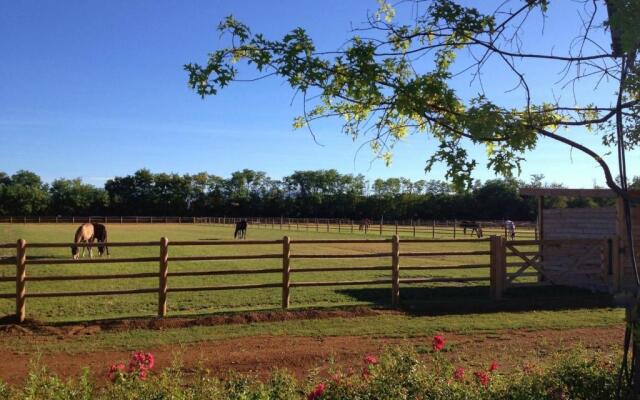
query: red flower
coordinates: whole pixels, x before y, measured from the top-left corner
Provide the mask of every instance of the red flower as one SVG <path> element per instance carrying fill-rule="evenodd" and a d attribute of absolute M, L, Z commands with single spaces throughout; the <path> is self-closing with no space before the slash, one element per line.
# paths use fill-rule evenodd
<path fill-rule="evenodd" d="M 307 397 L 307 400 L 316 400 L 320 398 L 324 393 L 325 389 L 325 384 L 323 383 L 319 383 Z"/>
<path fill-rule="evenodd" d="M 150 353 L 135 352 L 129 362 L 129 372 L 133 372 L 137 370 L 143 370 L 152 369 L 155 364 L 155 357 Z"/>
<path fill-rule="evenodd" d="M 124 364 L 120 363 L 121 364 L 114 364 L 110 366 L 108 373 L 108 377 L 111 381 L 115 381 L 118 376 L 123 373 L 124 373 L 126 368 Z"/>
<path fill-rule="evenodd" d="M 378 360 L 375 356 L 371 355 L 367 355 L 364 359 L 364 363 L 368 365 L 374 365 L 378 364 Z"/>
<path fill-rule="evenodd" d="M 433 351 L 438 352 L 442 350 L 445 346 L 445 341 L 443 337 L 444 336 L 437 335 L 433 337 L 432 345 Z"/>
<path fill-rule="evenodd" d="M 462 367 L 457 367 L 453 374 L 453 377 L 456 381 L 463 382 L 465 377 L 464 375 L 465 373 L 465 369 Z"/>
<path fill-rule="evenodd" d="M 478 372 L 474 372 L 474 375 L 478 381 L 483 387 L 487 388 L 489 384 L 490 380 L 489 376 L 486 372 L 482 371 L 476 371 Z"/>
<path fill-rule="evenodd" d="M 499 365 L 497 361 L 493 360 L 488 369 L 489 372 L 493 372 L 496 371 L 499 367 Z"/>

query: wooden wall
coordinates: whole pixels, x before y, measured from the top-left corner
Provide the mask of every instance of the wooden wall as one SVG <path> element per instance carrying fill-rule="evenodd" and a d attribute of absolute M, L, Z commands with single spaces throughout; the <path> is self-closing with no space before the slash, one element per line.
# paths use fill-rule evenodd
<path fill-rule="evenodd" d="M 623 250 L 623 254 L 621 256 L 623 267 L 620 276 L 619 286 L 623 290 L 635 292 L 636 288 L 635 275 L 633 272 L 631 262 L 629 257 L 629 253 Z M 640 205 L 635 204 L 632 209 L 632 229 L 636 252 L 636 258 L 640 258 Z M 622 211 L 619 211 L 620 216 L 618 222 L 620 240 L 622 248 L 627 248 L 626 239 L 626 234 L 624 231 L 624 225 L 622 219 Z"/>
<path fill-rule="evenodd" d="M 610 263 L 606 239 L 616 236 L 618 227 L 616 219 L 617 213 L 616 207 L 609 208 L 589 208 L 553 209 L 543 210 L 543 238 L 547 240 L 560 239 L 603 239 L 600 245 L 574 243 L 570 244 L 544 245 L 542 249 L 543 263 L 546 277 L 555 284 L 560 284 L 585 288 L 592 290 L 614 292 L 616 288 L 612 272 L 609 267 Z"/>

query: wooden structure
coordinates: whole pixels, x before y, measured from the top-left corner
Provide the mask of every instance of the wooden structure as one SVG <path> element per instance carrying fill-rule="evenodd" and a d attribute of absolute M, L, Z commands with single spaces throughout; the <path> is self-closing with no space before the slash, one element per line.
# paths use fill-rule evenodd
<path fill-rule="evenodd" d="M 535 196 L 538 202 L 538 212 L 537 229 L 542 243 L 539 249 L 539 257 L 533 261 L 539 264 L 541 281 L 546 279 L 554 283 L 580 287 L 613 293 L 635 290 L 635 283 L 628 256 L 626 236 L 626 226 L 623 215 L 622 200 L 612 191 L 608 189 L 522 188 L 519 193 L 524 196 Z M 560 197 L 571 197 L 612 198 L 612 207 L 582 208 L 544 209 L 544 197 Z M 632 228 L 637 253 L 640 253 L 640 191 L 635 191 L 631 193 L 632 203 Z M 575 242 L 571 245 L 559 246 L 543 244 L 548 241 L 561 243 L 570 237 Z"/>
<path fill-rule="evenodd" d="M 504 238 L 497 236 L 487 239 L 413 239 L 401 240 L 397 235 L 389 239 L 359 239 L 343 240 L 329 239 L 307 240 L 293 240 L 286 236 L 278 240 L 210 241 L 170 241 L 163 237 L 160 241 L 144 242 L 109 242 L 110 247 L 155 247 L 159 249 L 157 257 L 107 258 L 80 259 L 28 257 L 29 249 L 42 248 L 68 248 L 71 243 L 29 243 L 21 238 L 16 244 L 0 244 L 0 248 L 16 250 L 15 276 L 0 276 L 0 282 L 15 282 L 15 293 L 0 293 L 0 299 L 15 299 L 17 321 L 22 323 L 26 319 L 28 298 L 76 297 L 80 296 L 158 294 L 158 317 L 165 317 L 168 313 L 168 304 L 172 293 L 183 292 L 256 289 L 261 288 L 282 288 L 282 309 L 290 308 L 291 290 L 297 288 L 328 286 L 388 285 L 390 289 L 390 302 L 394 307 L 401 304 L 401 286 L 420 283 L 452 283 L 489 282 L 492 297 L 499 299 L 504 288 L 505 248 Z M 158 278 L 158 286 L 130 289 L 84 290 L 44 292 L 29 288 L 29 282 L 141 279 Z M 145 263 L 158 262 L 158 272 L 119 273 L 115 274 L 70 274 L 39 275 L 33 266 L 44 265 L 127 263 Z M 187 286 L 175 286 L 171 284 L 172 277 L 197 276 L 245 275 L 262 274 L 281 275 L 281 279 L 266 283 Z M 212 264 L 209 269 L 194 271 L 171 271 L 171 262 L 246 260 L 256 260 L 277 259 L 282 261 L 282 267 L 242 268 L 238 269 Z M 204 246 L 251 246 L 252 244 L 274 248 L 261 254 L 180 255 L 171 256 L 171 248 L 186 246 L 197 248 Z M 369 244 L 377 246 L 368 252 L 351 254 L 310 254 L 304 251 L 296 252 L 297 245 L 311 245 L 315 244 Z M 388 276 L 379 278 L 356 280 L 303 280 L 306 273 L 338 272 L 342 271 L 388 271 Z M 410 244 L 414 247 L 420 244 L 452 243 L 471 242 L 486 246 L 486 249 L 467 251 L 411 251 L 401 252 L 401 244 Z M 294 267 L 291 262 L 299 259 L 371 259 L 373 266 L 360 266 L 349 264 L 342 266 Z M 402 277 L 402 271 L 444 271 L 463 270 L 480 272 L 470 276 L 458 277 L 450 276 Z M 458 261 L 445 262 L 441 265 L 408 265 L 401 269 L 401 258 L 444 258 L 449 256 Z M 459 260 L 467 256 L 488 256 L 487 261 L 461 264 Z M 388 246 L 388 251 L 380 251 L 380 245 Z"/>

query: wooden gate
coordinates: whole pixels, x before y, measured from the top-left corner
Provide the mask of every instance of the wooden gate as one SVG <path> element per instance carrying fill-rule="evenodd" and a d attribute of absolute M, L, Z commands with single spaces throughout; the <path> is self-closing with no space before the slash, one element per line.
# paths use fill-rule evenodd
<path fill-rule="evenodd" d="M 615 280 L 613 264 L 612 237 L 601 239 L 573 239 L 530 241 L 526 240 L 505 241 L 506 261 L 505 287 L 511 287 L 525 285 L 560 285 L 577 287 L 606 292 L 610 290 L 612 284 Z"/>

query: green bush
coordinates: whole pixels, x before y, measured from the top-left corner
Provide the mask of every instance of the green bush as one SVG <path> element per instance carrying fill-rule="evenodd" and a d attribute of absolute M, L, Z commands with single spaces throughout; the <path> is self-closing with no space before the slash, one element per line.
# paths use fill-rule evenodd
<path fill-rule="evenodd" d="M 545 368 L 525 366 L 518 371 L 507 373 L 502 371 L 497 363 L 490 363 L 482 370 L 468 370 L 448 362 L 434 342 L 433 350 L 420 356 L 413 349 L 399 348 L 388 349 L 378 358 L 372 355 L 366 356 L 361 364 L 346 370 L 335 370 L 327 374 L 313 376 L 305 382 L 299 382 L 286 372 L 276 370 L 268 381 L 262 381 L 252 376 L 233 373 L 221 380 L 202 368 L 186 376 L 179 366 L 153 372 L 153 355 L 141 353 L 134 354 L 129 364 L 114 364 L 107 374 L 112 382 L 97 389 L 90 381 L 87 370 L 78 379 L 62 380 L 45 369 L 33 368 L 23 388 L 14 388 L 0 382 L 0 399 L 52 400 L 118 399 L 155 400 L 225 399 L 238 400 L 284 400 L 305 399 L 309 400 L 384 399 L 476 400 L 487 399 L 511 400 L 556 399 L 597 400 L 614 399 L 617 379 L 615 361 L 579 351 L 557 357 Z"/>

